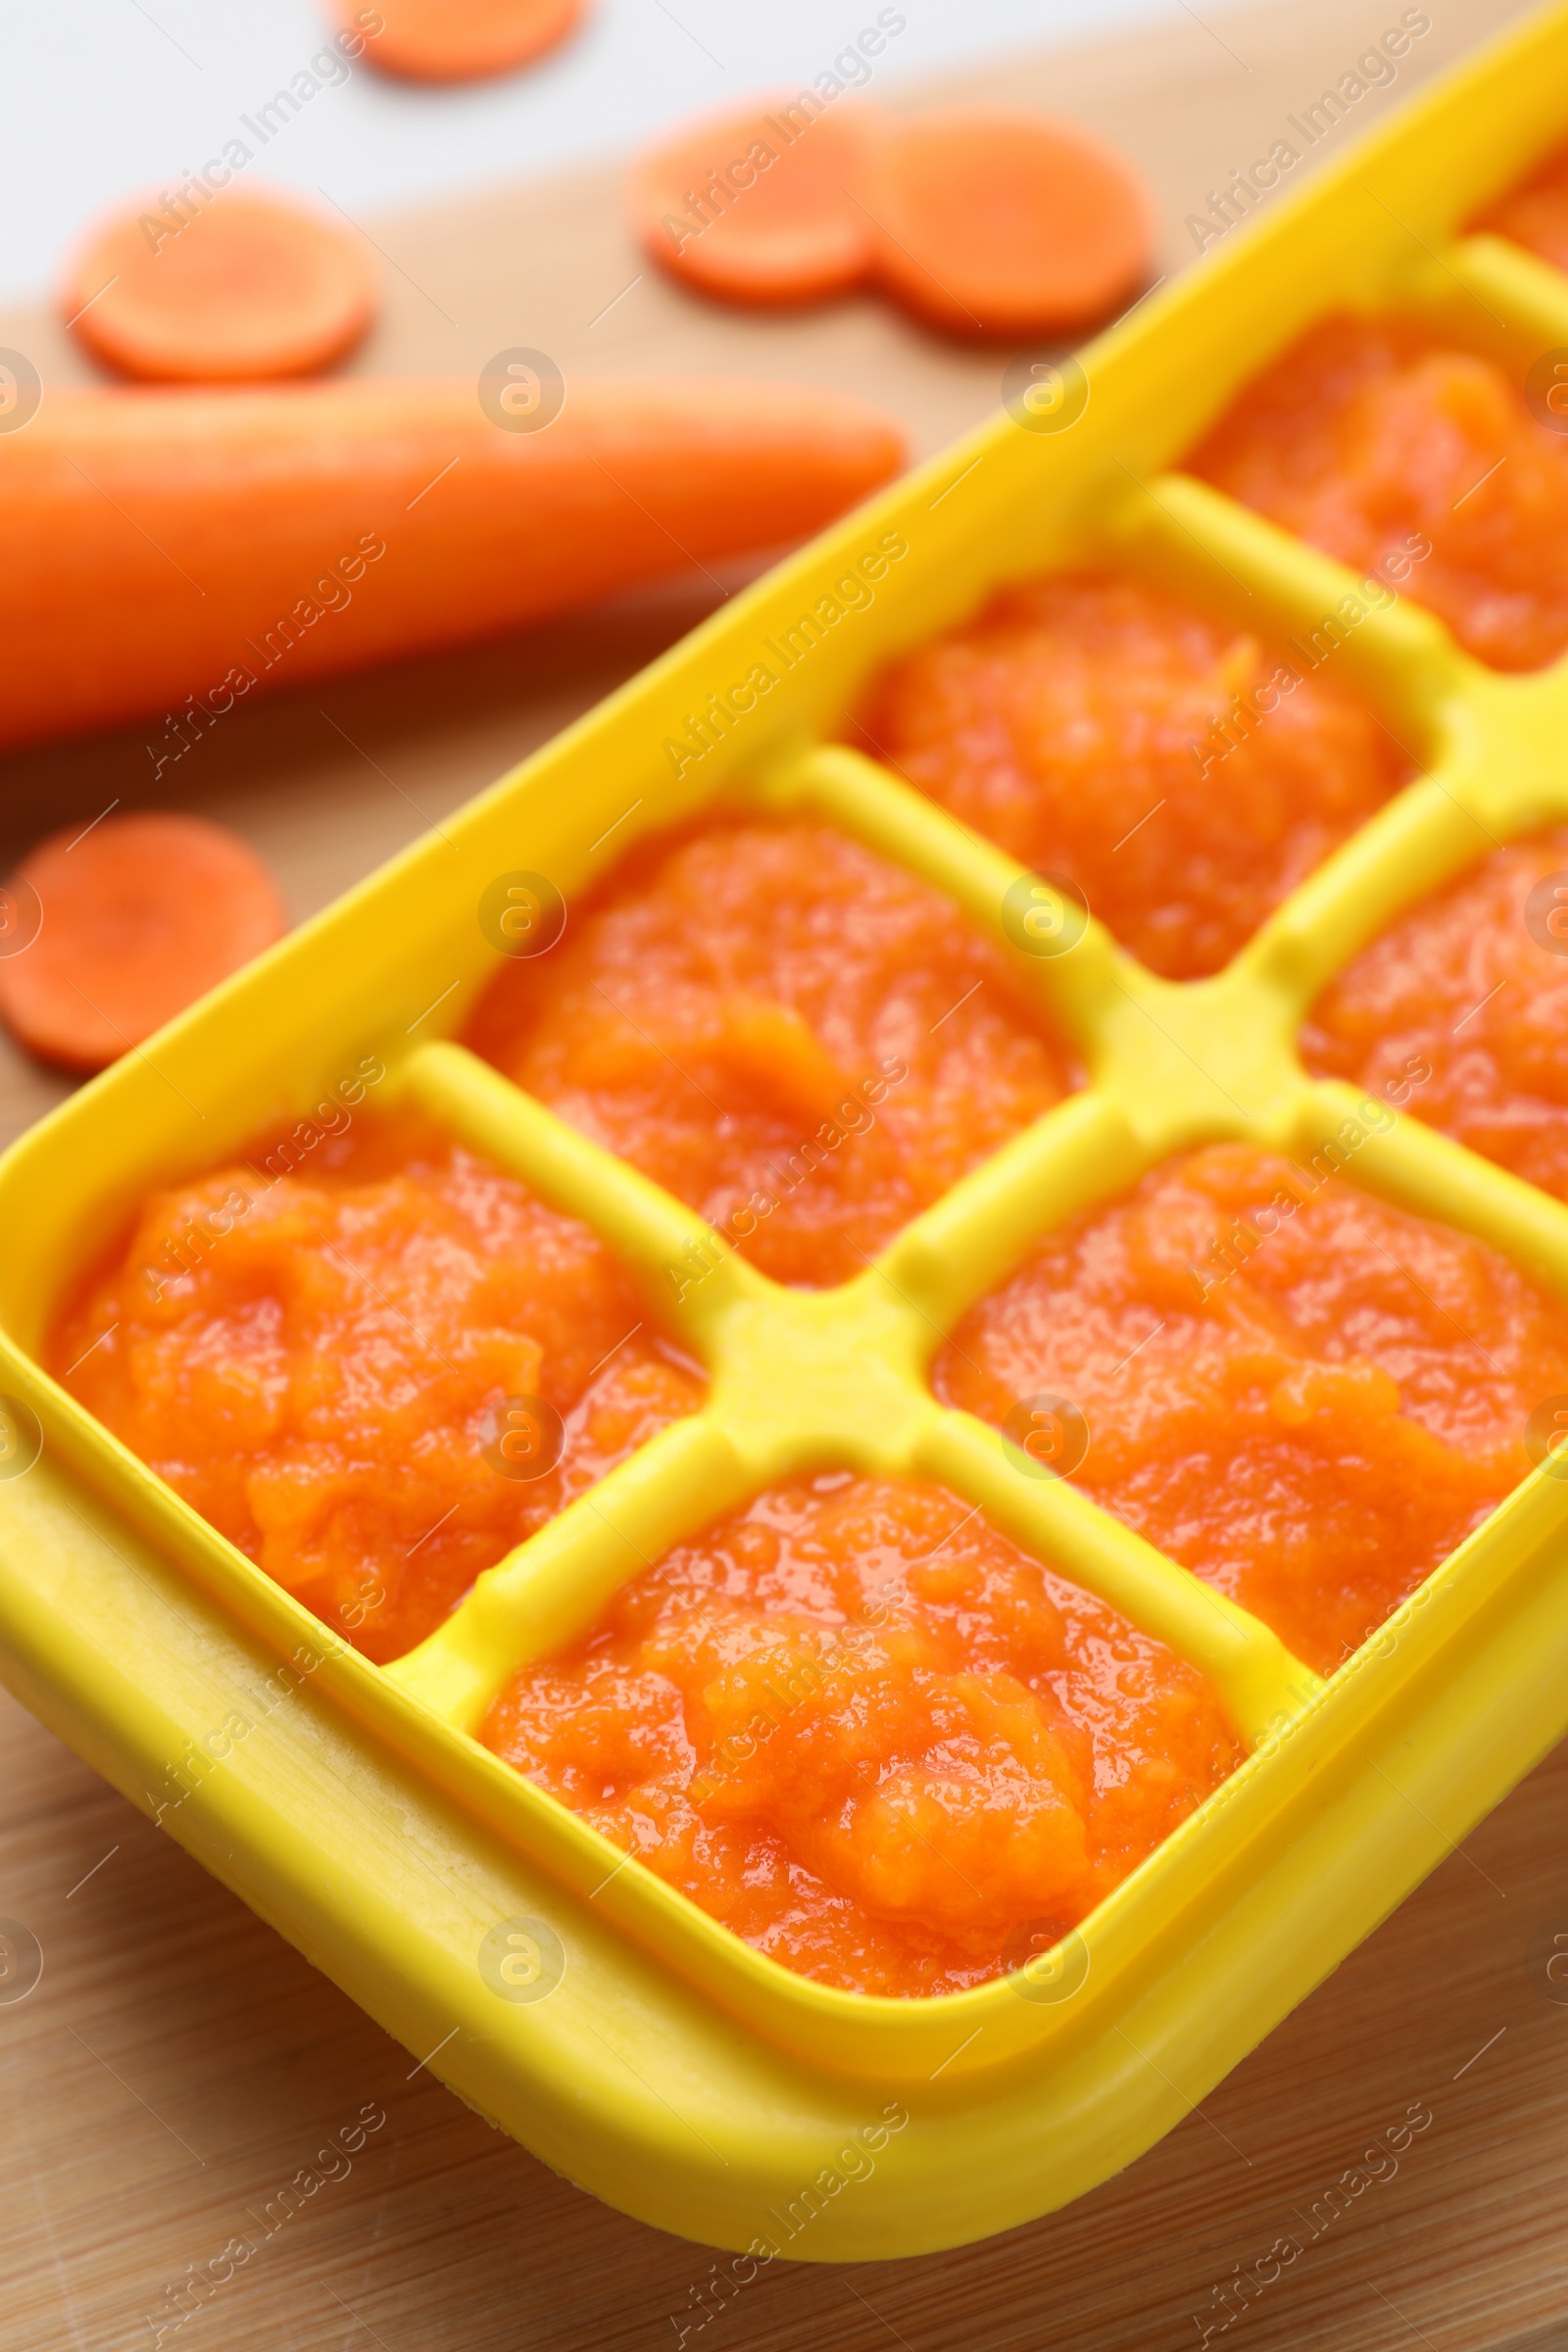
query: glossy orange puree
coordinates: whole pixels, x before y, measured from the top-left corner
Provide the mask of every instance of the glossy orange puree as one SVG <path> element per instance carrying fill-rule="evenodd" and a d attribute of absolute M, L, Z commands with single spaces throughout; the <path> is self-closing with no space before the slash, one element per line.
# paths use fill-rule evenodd
<path fill-rule="evenodd" d="M 1568 645 L 1568 439 L 1540 424 L 1527 406 L 1522 385 L 1496 365 L 1400 320 L 1331 317 L 1312 329 L 1250 386 L 1187 462 L 1193 471 L 1360 571 L 1403 579 L 1401 591 L 1434 610 L 1478 659 L 1503 671 L 1538 668 Z M 1401 571 L 1401 551 L 1414 542 L 1414 561 Z"/>
<path fill-rule="evenodd" d="M 1018 1965 L 1083 1916 L 1234 1767 L 1241 1755 L 1205 1680 L 1097 1601 L 1039 1565 L 952 1494 L 934 1487 L 835 1474 L 769 1493 L 672 1551 L 626 1587 L 594 1635 L 569 1652 L 522 1671 L 495 1705 L 482 1736 L 497 1751 L 752 1943 L 802 1973 L 855 1990 L 903 1995 L 957 1989 Z"/>
<path fill-rule="evenodd" d="M 958 1988 L 1016 1966 L 1082 1917 L 1234 1768 L 1240 1750 L 1204 1679 L 939 1489 L 835 1473 L 765 1494 L 634 1579 L 582 1643 L 514 1677 L 484 1727 L 493 1748 L 761 1950 L 825 1983 L 898 1996 Z M 416 1121 L 323 1111 L 214 1174 L 161 1191 L 59 1317 L 45 1359 L 77 1396 L 218 1529 L 375 1659 L 399 1655 L 431 1630 L 488 1566 L 704 1393 L 600 1240 L 478 1157 Z M 969 1316 L 937 1359 L 938 1393 L 999 1425 L 1021 1398 L 1068 1397 L 1091 1430 L 1078 1483 L 1173 1556 L 1254 1612 L 1315 1667 L 1335 1667 L 1526 1473 L 1529 1415 L 1568 1390 L 1568 1315 L 1483 1244 L 1374 1201 L 1347 1179 L 1365 1129 L 1351 1121 L 1336 1153 L 1298 1165 L 1237 1144 L 1191 1152 L 1054 1237 Z M 470 1043 L 521 1085 L 702 1212 L 775 1278 L 808 1285 L 848 1280 L 904 1223 L 1078 1082 L 1017 965 L 937 891 L 825 824 L 724 817 L 641 844 L 580 904 L 549 953 L 504 963 L 470 1025 Z M 1403 756 L 1338 680 L 1137 582 L 1076 575 L 1022 586 L 882 679 L 864 729 L 918 785 L 1036 867 L 1067 872 L 1134 952 L 1170 976 L 1208 973 L 1400 780 Z M 1308 536 L 1369 567 L 1401 532 L 1426 535 L 1418 591 L 1494 662 L 1529 667 L 1568 638 L 1568 452 L 1536 428 L 1496 370 L 1399 328 L 1331 320 L 1248 395 L 1199 458 L 1206 471 Z M 1501 852 L 1367 950 L 1315 1008 L 1306 1056 L 1367 1088 L 1366 1128 L 1399 1101 L 1568 1199 L 1568 960 L 1529 937 L 1525 894 L 1568 863 L 1568 833 Z M 518 1399 L 560 1416 L 564 1449 L 543 1476 L 511 1476 L 499 1441 Z M 1205 758 L 1194 740 L 1243 707 L 1254 719 Z M 1497 479 L 1453 513 L 1452 497 L 1504 456 Z"/>
<path fill-rule="evenodd" d="M 1227 962 L 1274 906 L 1402 781 L 1410 764 L 1391 736 L 1340 681 L 1312 675 L 1304 655 L 1225 625 L 1165 591 L 1132 578 L 1078 572 L 1045 577 L 1004 591 L 975 619 L 923 646 L 885 673 L 865 707 L 858 736 L 956 815 L 1035 869 L 1070 877 L 1120 941 L 1155 971 L 1174 979 L 1209 974 Z"/>
<path fill-rule="evenodd" d="M 295 1127 L 292 1153 L 276 1141 L 210 1176 L 152 1195 L 131 1232 L 60 1317 L 46 1352 L 47 1365 L 99 1419 L 250 1557 L 376 1660 L 404 1652 L 442 1620 L 475 1577 L 657 1428 L 697 1406 L 702 1384 L 662 1348 L 625 1277 L 586 1226 L 551 1210 L 484 1160 L 409 1122 L 373 1123 L 363 1110 L 334 1138 L 310 1121 Z M 564 1418 L 565 1442 L 558 1469 L 520 1480 L 493 1466 L 506 1399 L 541 1396 Z"/>
<path fill-rule="evenodd" d="M 1568 1199 L 1568 828 L 1498 849 L 1446 890 L 1414 906 L 1358 956 L 1320 999 L 1300 1040 L 1302 1056 L 1314 1073 L 1348 1078 L 1377 1092 L 1407 1065 L 1430 1073 L 1411 1093 L 1408 1106 L 1425 1121 L 1561 1199 Z"/>
<path fill-rule="evenodd" d="M 1066 1396 L 1087 1419 L 1091 1445 L 1075 1481 L 1153 1543 L 1272 1626 L 1293 1650 L 1323 1672 L 1337 1666 L 1529 1471 L 1524 1427 L 1535 1408 L 1568 1392 L 1568 1314 L 1484 1244 L 1360 1194 L 1327 1155 L 1295 1164 L 1248 1146 L 1222 1144 L 1172 1161 L 1150 1175 L 1129 1197 L 1056 1233 L 960 1326 L 937 1362 L 938 1393 L 999 1425 L 1018 1398 Z M 1393 1116 L 1382 1103 L 1371 1105 L 1362 1133 Z"/>
<path fill-rule="evenodd" d="M 694 1207 L 776 1280 L 817 1285 L 848 1280 L 906 1220 L 1067 1091 L 1068 1069 L 1010 958 L 931 887 L 824 824 L 717 821 L 639 847 L 571 917 L 549 954 L 505 964 L 471 1023 L 468 1042 L 520 1084 Z"/>
<path fill-rule="evenodd" d="M 1531 250 L 1560 270 L 1568 270 L 1568 146 L 1555 151 L 1528 178 L 1477 217 L 1470 224 L 1472 232 L 1486 232 L 1504 237 Z"/>

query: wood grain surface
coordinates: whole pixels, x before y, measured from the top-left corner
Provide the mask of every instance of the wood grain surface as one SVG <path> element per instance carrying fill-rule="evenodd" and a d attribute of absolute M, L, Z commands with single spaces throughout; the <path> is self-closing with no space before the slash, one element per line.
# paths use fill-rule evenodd
<path fill-rule="evenodd" d="M 25 2001 L 0 2004 L 5 2131 L 0 2338 L 6 2352 L 107 2352 L 158 2342 L 171 2287 L 215 2257 L 339 2129 L 372 2106 L 386 2123 L 167 2344 L 187 2352 L 616 2352 L 617 2347 L 938 2352 L 1114 2352 L 1209 2344 L 1345 2351 L 1547 2352 L 1568 2343 L 1568 1990 L 1546 1973 L 1558 1930 L 1568 1950 L 1568 1754 L 1555 1755 L 1205 2105 L 1132 2170 L 1059 2216 L 944 2256 L 840 2269 L 778 2262 L 719 2311 L 702 2299 L 709 2253 L 612 2214 L 488 2129 L 161 1834 L 0 1693 L 0 1911 L 39 1938 L 45 1973 Z M 571 372 L 695 369 L 831 381 L 881 400 L 931 449 L 995 404 L 1000 360 L 931 342 L 868 300 L 786 320 L 708 310 L 645 270 L 621 221 L 613 168 L 366 224 L 387 256 L 387 312 L 358 369 L 475 371 L 498 348 L 540 346 Z M 594 701 L 706 612 L 739 575 L 674 584 L 550 629 L 232 713 L 158 786 L 156 800 L 220 814 L 271 859 L 298 916 L 315 909 Z M 1190 20 L 1078 54 L 1020 59 L 971 78 L 975 92 L 1046 103 L 1119 138 L 1150 172 L 1165 219 L 1164 270 L 1195 259 L 1183 219 L 1399 16 L 1392 0 L 1298 0 L 1260 13 Z M 145 737 L 131 732 L 0 764 L 0 864 L 47 829 L 153 799 Z M 1496 0 L 1428 0 L 1433 24 L 1364 120 L 1517 12 Z M 63 1090 L 0 1041 L 0 1135 L 14 1134 Z M 56 379 L 83 372 L 43 310 L 0 317 L 0 335 Z M 1327 2193 L 1412 2106 L 1431 2118 L 1382 2180 L 1353 2196 Z M 1269 2248 L 1290 2236 L 1302 2250 L 1282 2267 Z"/>

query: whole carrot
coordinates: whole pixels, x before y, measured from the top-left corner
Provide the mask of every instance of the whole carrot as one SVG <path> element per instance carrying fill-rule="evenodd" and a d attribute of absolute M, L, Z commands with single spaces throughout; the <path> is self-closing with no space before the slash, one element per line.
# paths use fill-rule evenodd
<path fill-rule="evenodd" d="M 240 699 L 531 622 L 662 572 L 808 535 L 896 471 L 905 454 L 899 428 L 880 411 L 820 388 L 705 379 L 573 381 L 553 417 L 562 386 L 515 354 L 477 399 L 472 380 L 344 380 L 239 390 L 50 389 L 26 428 L 0 437 L 0 749 L 150 717 L 162 722 L 149 749 L 155 767 Z"/>

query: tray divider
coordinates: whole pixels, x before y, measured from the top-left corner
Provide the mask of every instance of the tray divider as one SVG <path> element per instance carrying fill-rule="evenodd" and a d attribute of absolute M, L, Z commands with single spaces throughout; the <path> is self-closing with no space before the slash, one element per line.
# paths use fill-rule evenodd
<path fill-rule="evenodd" d="M 739 1298 L 767 1298 L 777 1287 L 752 1266 L 699 1215 L 628 1163 L 577 1130 L 464 1046 L 438 1040 L 414 1050 L 393 1073 L 393 1088 L 525 1182 L 554 1206 L 590 1224 L 631 1268 L 662 1322 L 674 1327 L 707 1360 L 715 1324 Z"/>
<path fill-rule="evenodd" d="M 1096 1594 L 1144 1632 L 1160 1641 L 1212 1680 L 1240 1734 L 1250 1746 L 1308 1705 L 1322 1685 L 1268 1628 L 1102 1508 L 1065 1477 L 1028 1471 L 999 1432 L 965 1412 L 945 1411 L 928 1423 L 919 1466 L 961 1496 L 980 1505 L 992 1521 L 1050 1567 Z"/>
<path fill-rule="evenodd" d="M 459 1729 L 474 1733 L 493 1699 L 515 1670 L 573 1642 L 591 1630 L 624 1586 L 710 1519 L 747 1499 L 755 1482 L 751 1467 L 738 1456 L 716 1415 L 704 1412 L 666 1426 L 479 1579 L 457 1608 L 421 1644 L 383 1669 L 393 1683 Z"/>

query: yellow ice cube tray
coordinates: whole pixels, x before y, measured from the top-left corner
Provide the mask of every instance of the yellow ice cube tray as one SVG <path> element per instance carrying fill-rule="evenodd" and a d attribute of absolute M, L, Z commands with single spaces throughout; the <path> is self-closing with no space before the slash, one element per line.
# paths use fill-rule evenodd
<path fill-rule="evenodd" d="M 1007 2229 L 1089 2190 L 1174 2126 L 1468 1831 L 1568 1727 L 1568 1481 L 1550 1456 L 1325 1686 L 1259 1625 L 1060 1480 L 1018 1476 L 997 1432 L 935 1403 L 924 1375 L 941 1336 L 1055 1222 L 1120 1192 L 1170 1152 L 1227 1136 L 1308 1156 L 1359 1114 L 1354 1090 L 1305 1078 L 1292 1041 L 1317 991 L 1392 916 L 1500 842 L 1568 816 L 1568 662 L 1528 676 L 1486 671 L 1409 598 L 1364 611 L 1333 659 L 1410 750 L 1417 778 L 1331 858 L 1214 979 L 1169 984 L 895 775 L 830 738 L 875 668 L 971 612 L 1001 583 L 1062 564 L 1110 564 L 1173 584 L 1252 630 L 1309 635 L 1358 592 L 1347 570 L 1171 466 L 1243 383 L 1329 306 L 1410 313 L 1521 373 L 1568 341 L 1568 282 L 1530 256 L 1457 225 L 1568 133 L 1568 11 L 1554 7 L 1446 79 L 1126 318 L 1069 367 L 763 579 L 553 744 L 44 1119 L 1 1160 L 0 1650 L 9 1687 L 479 2111 L 614 2206 L 716 2246 L 837 2261 L 915 2253 Z M 625 1578 L 769 1483 L 826 1465 L 938 1481 L 1211 1676 L 1250 1752 L 1245 1765 L 1056 1949 L 980 1989 L 903 2002 L 836 1991 L 760 1956 L 482 1747 L 472 1729 L 512 1668 L 587 1629 Z M 39 1369 L 35 1351 L 61 1293 L 153 1187 L 212 1164 L 270 1121 L 297 1118 L 367 1056 L 386 1066 L 376 1101 L 411 1100 L 610 1240 L 711 1377 L 704 1409 L 661 1434 L 493 1570 L 423 1646 L 383 1670 L 355 1653 L 201 1520 Z M 912 1222 L 858 1279 L 820 1295 L 779 1289 L 737 1257 L 696 1216 L 450 1041 L 497 963 L 486 906 L 519 874 L 545 876 L 571 904 L 635 837 L 723 799 L 821 816 L 929 879 L 1016 956 L 1091 1079 Z M 1347 1179 L 1483 1238 L 1568 1297 L 1568 1209 L 1403 1115 L 1358 1144 Z M 677 1301 L 668 1266 L 710 1265 Z"/>

